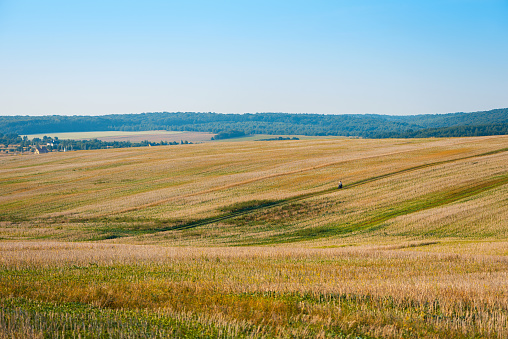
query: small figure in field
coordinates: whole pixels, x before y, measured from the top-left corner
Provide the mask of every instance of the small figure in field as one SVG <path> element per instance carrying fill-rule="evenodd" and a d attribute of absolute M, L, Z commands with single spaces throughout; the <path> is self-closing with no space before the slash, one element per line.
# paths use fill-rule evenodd
<path fill-rule="evenodd" d="M 343 186 L 342 182 L 340 181 L 339 180 L 338 189 L 341 189 Z"/>

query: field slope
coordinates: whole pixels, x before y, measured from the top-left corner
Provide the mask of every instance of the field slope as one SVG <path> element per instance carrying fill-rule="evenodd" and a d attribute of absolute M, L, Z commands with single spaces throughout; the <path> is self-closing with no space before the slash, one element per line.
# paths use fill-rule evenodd
<path fill-rule="evenodd" d="M 351 139 L 296 140 L 269 142 L 221 142 L 173 147 L 118 149 L 1 157 L 0 170 L 0 336 L 58 336 L 124 337 L 130 335 L 152 337 L 360 337 L 364 338 L 435 337 L 508 337 L 508 136 L 491 136 L 474 138 L 365 140 Z M 345 188 L 336 189 L 340 179 Z"/>

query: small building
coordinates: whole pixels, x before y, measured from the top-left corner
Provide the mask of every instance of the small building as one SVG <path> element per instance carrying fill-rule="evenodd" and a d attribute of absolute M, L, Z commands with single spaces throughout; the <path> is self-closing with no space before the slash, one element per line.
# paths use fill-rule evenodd
<path fill-rule="evenodd" d="M 48 149 L 44 146 L 36 146 L 35 149 L 34 153 L 37 154 L 39 154 L 48 153 Z"/>

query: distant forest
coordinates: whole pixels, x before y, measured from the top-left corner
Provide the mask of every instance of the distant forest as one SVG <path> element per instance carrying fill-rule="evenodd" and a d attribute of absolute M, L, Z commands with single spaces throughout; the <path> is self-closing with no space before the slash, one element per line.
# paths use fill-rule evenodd
<path fill-rule="evenodd" d="M 0 134 L 48 134 L 62 132 L 113 131 L 132 131 L 155 130 L 208 132 L 228 134 L 230 130 L 244 135 L 259 134 L 282 135 L 335 136 L 351 136 L 367 138 L 402 138 L 447 137 L 498 135 L 508 134 L 508 108 L 469 113 L 431 114 L 407 116 L 393 116 L 366 114 L 336 115 L 273 113 L 257 113 L 235 114 L 180 112 L 173 113 L 167 112 L 132 114 L 119 114 L 100 116 L 0 116 Z"/>

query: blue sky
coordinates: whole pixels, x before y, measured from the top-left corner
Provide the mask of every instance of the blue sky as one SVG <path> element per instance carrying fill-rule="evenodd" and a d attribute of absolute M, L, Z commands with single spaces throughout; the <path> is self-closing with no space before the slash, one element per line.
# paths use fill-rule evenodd
<path fill-rule="evenodd" d="M 58 1 L 0 0 L 0 115 L 89 115 L 162 111 L 184 111 L 233 113 L 256 112 L 299 112 L 332 114 L 363 113 L 400 115 L 484 110 L 508 106 L 508 0 L 352 1 L 263 1 L 154 1 Z"/>

